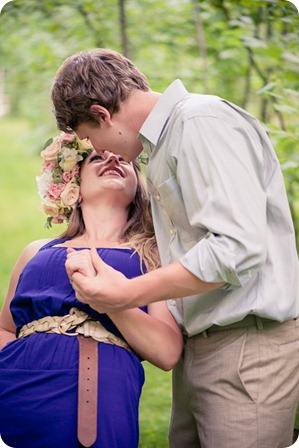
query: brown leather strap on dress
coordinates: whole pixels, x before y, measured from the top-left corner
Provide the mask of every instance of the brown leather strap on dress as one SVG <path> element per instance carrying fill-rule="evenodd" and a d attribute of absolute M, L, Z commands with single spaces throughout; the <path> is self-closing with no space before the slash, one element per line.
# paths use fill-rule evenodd
<path fill-rule="evenodd" d="M 79 349 L 79 368 L 78 391 L 78 439 L 84 447 L 90 447 L 95 443 L 97 436 L 97 409 L 98 387 L 98 342 L 91 338 L 78 335 Z"/>

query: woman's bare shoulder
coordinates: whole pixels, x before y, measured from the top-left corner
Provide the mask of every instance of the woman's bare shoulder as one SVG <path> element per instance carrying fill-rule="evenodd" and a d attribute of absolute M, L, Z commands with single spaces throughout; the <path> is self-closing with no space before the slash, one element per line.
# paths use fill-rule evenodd
<path fill-rule="evenodd" d="M 20 260 L 22 260 L 22 264 L 27 263 L 43 246 L 53 240 L 53 238 L 44 238 L 46 239 L 41 239 L 30 242 L 23 250 L 20 255 Z"/>

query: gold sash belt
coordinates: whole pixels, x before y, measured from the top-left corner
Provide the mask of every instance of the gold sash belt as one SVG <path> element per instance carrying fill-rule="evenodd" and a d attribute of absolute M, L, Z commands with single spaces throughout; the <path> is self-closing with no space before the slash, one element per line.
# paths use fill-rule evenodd
<path fill-rule="evenodd" d="M 119 346 L 128 350 L 131 350 L 127 343 L 104 328 L 101 323 L 83 311 L 74 307 L 70 309 L 69 314 L 64 316 L 48 316 L 31 322 L 23 326 L 20 330 L 18 338 L 24 338 L 35 333 L 52 333 L 61 334 L 69 336 L 75 336 L 82 335 L 86 337 L 90 337 L 99 342 L 115 345 Z M 71 330 L 75 330 L 75 332 L 70 332 Z"/>

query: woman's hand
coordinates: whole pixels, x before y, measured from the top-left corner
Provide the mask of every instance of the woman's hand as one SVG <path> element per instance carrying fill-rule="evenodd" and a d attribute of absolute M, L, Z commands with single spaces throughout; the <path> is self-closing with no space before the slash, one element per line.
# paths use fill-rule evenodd
<path fill-rule="evenodd" d="M 76 250 L 68 247 L 67 252 L 67 259 L 65 264 L 67 273 L 70 279 L 70 281 L 75 271 L 80 273 L 86 277 L 95 277 L 96 273 L 95 269 L 94 269 L 90 254 L 90 250 L 86 249 L 80 250 Z"/>
<path fill-rule="evenodd" d="M 130 280 L 126 278 L 123 274 L 109 266 L 99 257 L 95 249 L 76 250 L 68 248 L 67 253 L 66 270 L 73 288 L 76 293 L 76 298 L 81 302 L 89 304 L 92 308 L 101 313 L 114 312 L 120 311 L 130 307 L 130 295 L 126 292 L 128 288 Z"/>

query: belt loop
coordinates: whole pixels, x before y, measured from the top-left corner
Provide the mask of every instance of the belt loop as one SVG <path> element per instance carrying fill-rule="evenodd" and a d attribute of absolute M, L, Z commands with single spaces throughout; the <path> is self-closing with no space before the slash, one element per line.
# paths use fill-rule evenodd
<path fill-rule="evenodd" d="M 263 330 L 264 328 L 263 323 L 261 317 L 260 317 L 256 315 L 255 314 L 256 326 L 258 330 Z"/>
<path fill-rule="evenodd" d="M 202 334 L 204 338 L 208 338 L 209 337 L 208 334 L 207 330 L 204 330 L 202 333 Z"/>

